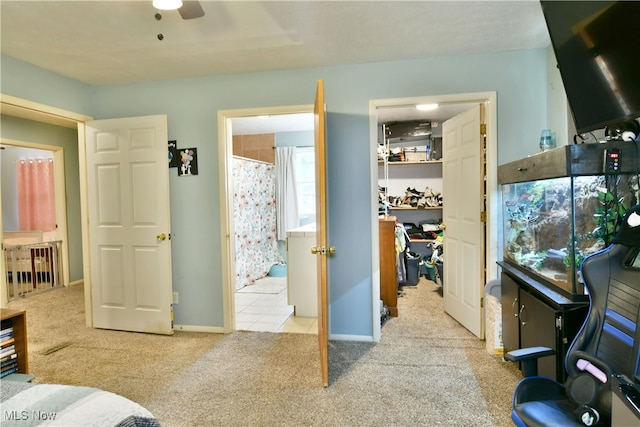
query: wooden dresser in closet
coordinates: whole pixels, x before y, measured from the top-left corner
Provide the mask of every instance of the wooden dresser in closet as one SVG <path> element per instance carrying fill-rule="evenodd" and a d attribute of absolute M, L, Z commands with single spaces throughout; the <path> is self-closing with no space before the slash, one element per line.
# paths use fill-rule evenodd
<path fill-rule="evenodd" d="M 390 216 L 388 217 L 379 219 L 379 235 L 380 277 L 380 296 L 389 309 L 391 316 L 398 316 L 397 301 L 397 273 L 396 264 L 397 260 L 395 244 L 395 231 L 396 217 Z"/>

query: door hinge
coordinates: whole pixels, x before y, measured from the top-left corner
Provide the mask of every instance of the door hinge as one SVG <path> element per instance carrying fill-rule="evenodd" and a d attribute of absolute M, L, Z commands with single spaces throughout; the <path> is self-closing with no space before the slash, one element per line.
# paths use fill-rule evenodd
<path fill-rule="evenodd" d="M 481 297 L 480 300 L 480 308 L 484 308 L 484 297 Z"/>
<path fill-rule="evenodd" d="M 556 319 L 556 328 L 561 329 L 562 329 L 562 316 L 558 316 Z"/>
<path fill-rule="evenodd" d="M 486 223 L 487 221 L 487 216 L 486 211 L 481 211 L 480 214 L 480 220 L 482 223 Z"/>
<path fill-rule="evenodd" d="M 485 123 L 481 123 L 480 126 L 480 131 L 481 135 L 486 135 L 486 125 Z"/>

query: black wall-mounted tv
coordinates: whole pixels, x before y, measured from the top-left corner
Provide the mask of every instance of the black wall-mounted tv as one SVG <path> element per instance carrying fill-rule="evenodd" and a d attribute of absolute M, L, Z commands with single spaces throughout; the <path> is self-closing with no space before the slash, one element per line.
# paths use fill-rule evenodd
<path fill-rule="evenodd" d="M 578 133 L 583 133 L 630 121 L 640 117 L 640 1 L 548 1 L 542 0 L 541 4 L 551 39 L 557 62 Z"/>

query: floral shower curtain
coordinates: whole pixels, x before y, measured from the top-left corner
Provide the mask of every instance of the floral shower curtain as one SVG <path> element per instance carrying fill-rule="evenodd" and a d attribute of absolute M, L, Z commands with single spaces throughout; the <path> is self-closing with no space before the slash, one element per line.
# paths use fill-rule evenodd
<path fill-rule="evenodd" d="M 16 161 L 16 170 L 18 203 L 19 231 L 52 231 L 56 229 L 54 182 L 54 168 L 52 159 L 25 159 Z"/>
<path fill-rule="evenodd" d="M 258 279 L 267 275 L 271 266 L 283 261 L 278 251 L 276 235 L 275 182 L 275 166 L 271 164 L 233 156 L 234 209 L 236 264 L 236 289 L 252 284 Z"/>

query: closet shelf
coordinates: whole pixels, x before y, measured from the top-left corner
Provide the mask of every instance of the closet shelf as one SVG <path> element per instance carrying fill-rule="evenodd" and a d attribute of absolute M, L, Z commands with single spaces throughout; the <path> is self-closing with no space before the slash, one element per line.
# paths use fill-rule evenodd
<path fill-rule="evenodd" d="M 432 243 L 436 241 L 436 239 L 410 239 L 410 242 L 413 243 Z"/>
<path fill-rule="evenodd" d="M 393 207 L 389 206 L 388 209 L 391 210 L 408 210 L 406 211 L 415 210 L 440 210 L 444 207 L 443 206 L 431 207 Z"/>
<path fill-rule="evenodd" d="M 442 160 L 433 160 L 429 161 L 407 161 L 399 162 L 401 161 L 391 162 L 387 162 L 388 166 L 399 165 L 419 165 L 438 164 L 442 164 Z M 385 161 L 379 160 L 378 163 L 379 165 L 383 165 Z"/>

